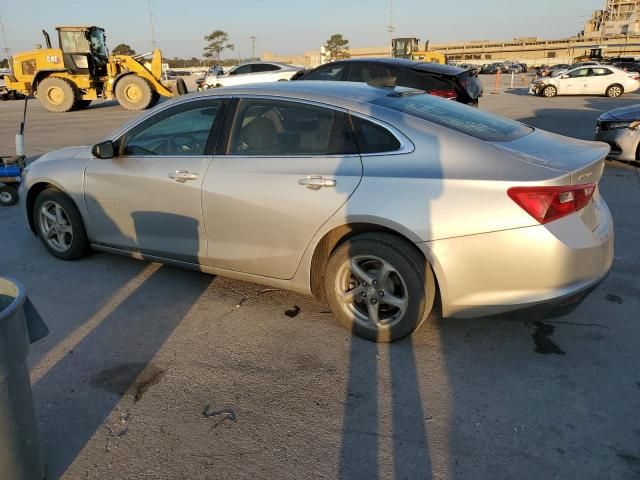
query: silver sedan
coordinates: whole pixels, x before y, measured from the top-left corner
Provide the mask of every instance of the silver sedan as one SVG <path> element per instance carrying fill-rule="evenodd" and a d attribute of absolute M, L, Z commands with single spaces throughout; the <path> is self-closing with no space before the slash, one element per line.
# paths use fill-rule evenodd
<path fill-rule="evenodd" d="M 640 105 L 635 105 L 613 109 L 603 114 L 598 118 L 596 132 L 596 140 L 602 141 L 608 143 L 611 148 L 609 157 L 616 160 L 625 161 L 636 161 L 640 159 Z"/>
<path fill-rule="evenodd" d="M 21 195 L 29 225 L 51 254 L 66 261 L 82 257 L 89 248 L 177 265 L 313 295 L 328 302 L 336 318 L 354 333 L 374 341 L 392 341 L 411 334 L 423 321 L 440 317 L 474 317 L 534 308 L 545 314 L 576 303 L 608 273 L 613 259 L 613 228 L 611 216 L 597 189 L 609 146 L 561 137 L 414 90 L 352 83 L 310 81 L 226 88 L 165 102 L 95 145 L 67 148 L 46 154 L 28 167 Z"/>

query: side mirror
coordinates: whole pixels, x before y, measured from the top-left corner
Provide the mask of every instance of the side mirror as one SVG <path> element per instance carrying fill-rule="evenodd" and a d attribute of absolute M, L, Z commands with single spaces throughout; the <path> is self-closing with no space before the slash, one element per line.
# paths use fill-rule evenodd
<path fill-rule="evenodd" d="M 94 145 L 92 149 L 92 153 L 94 157 L 101 159 L 108 159 L 116 157 L 114 145 L 112 141 L 108 140 Z"/>
<path fill-rule="evenodd" d="M 566 79 L 570 78 L 570 76 L 566 74 L 565 74 L 561 76 L 562 79 Z"/>

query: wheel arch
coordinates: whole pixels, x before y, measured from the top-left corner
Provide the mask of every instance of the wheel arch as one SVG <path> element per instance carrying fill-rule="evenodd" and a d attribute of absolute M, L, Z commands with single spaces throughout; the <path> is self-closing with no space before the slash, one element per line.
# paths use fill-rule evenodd
<path fill-rule="evenodd" d="M 115 96 L 115 92 L 116 86 L 121 79 L 127 76 L 132 75 L 136 75 L 136 73 L 134 72 L 128 71 L 126 72 L 120 73 L 120 74 L 116 76 L 111 87 L 111 93 Z"/>
<path fill-rule="evenodd" d="M 416 251 L 418 255 L 430 263 L 432 267 L 436 283 L 436 299 L 438 300 L 440 296 L 440 292 L 437 269 L 433 268 L 433 262 L 408 236 L 395 229 L 379 224 L 363 221 L 340 225 L 333 228 L 325 233 L 316 245 L 311 259 L 309 279 L 311 292 L 316 299 L 324 300 L 324 276 L 328 259 L 332 252 L 342 244 L 355 236 L 367 233 L 383 233 L 391 235 L 401 240 L 410 248 Z"/>
<path fill-rule="evenodd" d="M 72 197 L 59 185 L 50 181 L 38 181 L 29 188 L 25 201 L 26 212 L 28 223 L 32 233 L 37 234 L 33 209 L 36 199 L 40 193 L 49 188 L 52 188 L 59 191 L 68 197 L 75 204 Z"/>
<path fill-rule="evenodd" d="M 31 94 L 37 91 L 38 86 L 40 82 L 49 77 L 56 76 L 53 74 L 63 74 L 68 73 L 68 69 L 48 69 L 46 70 L 40 70 L 35 73 L 32 83 L 31 88 Z M 73 81 L 66 77 L 58 77 L 67 80 L 73 83 Z"/>
<path fill-rule="evenodd" d="M 625 93 L 625 89 L 623 84 L 615 82 L 611 84 L 607 86 L 607 87 L 605 90 L 605 96 L 611 87 L 617 86 L 620 87 L 621 91 L 621 95 Z"/>

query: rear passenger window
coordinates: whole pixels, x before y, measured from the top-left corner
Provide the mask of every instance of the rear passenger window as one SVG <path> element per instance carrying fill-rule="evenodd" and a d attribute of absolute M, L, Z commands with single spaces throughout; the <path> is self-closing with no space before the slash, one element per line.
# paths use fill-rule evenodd
<path fill-rule="evenodd" d="M 280 67 L 276 65 L 270 64 L 254 64 L 252 67 L 252 73 L 256 73 L 263 72 L 280 70 Z"/>
<path fill-rule="evenodd" d="M 361 118 L 353 116 L 352 120 L 356 134 L 356 137 L 360 153 L 364 154 L 381 153 L 394 151 L 400 149 L 400 143 L 396 137 L 385 128 L 379 125 Z"/>
<path fill-rule="evenodd" d="M 308 73 L 304 76 L 304 80 L 314 80 L 337 81 L 342 80 L 345 72 L 345 68 L 346 68 L 348 64 L 339 64 L 337 65 L 329 65 L 318 68 Z"/>
<path fill-rule="evenodd" d="M 256 100 L 241 100 L 234 124 L 230 149 L 230 155 L 286 156 L 349 154 L 357 154 L 358 150 L 349 118 L 346 113 L 302 103 L 273 100 Z"/>
<path fill-rule="evenodd" d="M 609 75 L 613 73 L 612 71 L 606 68 L 593 68 L 592 71 L 594 76 L 604 76 Z"/>

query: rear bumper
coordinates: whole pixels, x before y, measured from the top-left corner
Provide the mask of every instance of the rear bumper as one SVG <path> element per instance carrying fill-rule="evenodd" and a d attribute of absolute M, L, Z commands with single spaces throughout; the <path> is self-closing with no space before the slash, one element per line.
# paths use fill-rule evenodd
<path fill-rule="evenodd" d="M 466 318 L 490 316 L 516 311 L 545 312 L 550 315 L 557 309 L 579 301 L 607 276 L 613 262 L 613 222 L 609 211 L 602 198 L 597 198 L 595 207 L 598 218 L 598 225 L 593 231 L 585 224 L 578 213 L 547 224 L 517 229 L 422 243 L 418 244 L 431 262 L 439 284 L 442 304 L 443 316 Z"/>
<path fill-rule="evenodd" d="M 595 140 L 604 142 L 610 145 L 611 151 L 607 157 L 621 161 L 635 161 L 637 158 L 638 146 L 640 143 L 640 131 L 624 128 L 619 129 L 607 130 L 597 129 Z"/>

